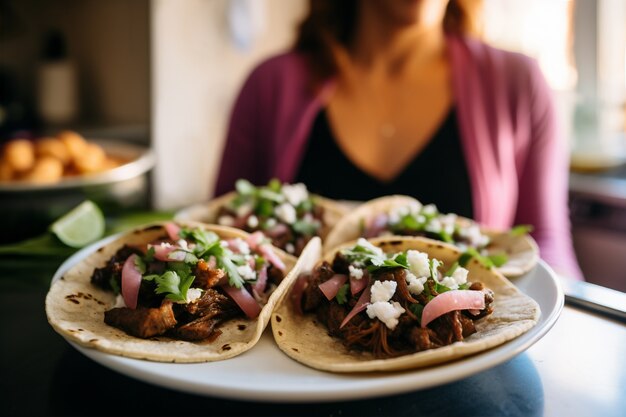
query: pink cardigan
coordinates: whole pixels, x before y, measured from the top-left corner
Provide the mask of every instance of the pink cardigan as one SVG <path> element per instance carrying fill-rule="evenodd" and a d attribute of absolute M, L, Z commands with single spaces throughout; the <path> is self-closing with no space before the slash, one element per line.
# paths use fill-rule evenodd
<path fill-rule="evenodd" d="M 580 280 L 582 275 L 573 254 L 567 206 L 568 148 L 557 130 L 556 114 L 549 89 L 535 61 L 519 54 L 496 49 L 478 41 L 449 35 L 447 39 L 449 56 L 451 60 L 453 89 L 462 143 L 466 157 L 472 191 L 474 217 L 483 225 L 494 228 L 507 228 L 517 224 L 533 224 L 533 235 L 541 248 L 541 256 L 558 271 Z M 216 196 L 232 190 L 237 178 L 246 178 L 257 184 L 264 183 L 274 176 L 288 183 L 294 180 L 314 119 L 324 102 L 324 95 L 332 85 L 331 79 L 318 95 L 313 95 L 309 87 L 310 72 L 302 55 L 292 52 L 271 58 L 257 67 L 246 81 L 234 106 L 216 189 Z"/>

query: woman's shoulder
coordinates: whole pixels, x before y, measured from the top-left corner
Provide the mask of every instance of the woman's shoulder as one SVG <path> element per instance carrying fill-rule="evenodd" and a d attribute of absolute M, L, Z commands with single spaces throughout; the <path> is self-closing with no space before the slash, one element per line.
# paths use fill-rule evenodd
<path fill-rule="evenodd" d="M 249 78 L 252 81 L 265 84 L 285 84 L 289 85 L 306 83 L 310 76 L 310 72 L 307 61 L 305 56 L 300 53 L 292 51 L 287 51 L 266 58 L 256 65 L 251 72 Z"/>
<path fill-rule="evenodd" d="M 476 38 L 457 36 L 451 36 L 449 40 L 455 66 L 465 74 L 462 78 L 484 85 L 485 89 L 496 91 L 508 91 L 510 99 L 525 97 L 529 94 L 534 94 L 538 91 L 544 91 L 547 87 L 546 81 L 537 61 L 533 58 L 521 53 L 507 50 L 496 47 Z M 475 76 L 468 76 L 467 72 L 472 72 Z"/>
<path fill-rule="evenodd" d="M 521 87 L 536 83 L 538 79 L 542 79 L 543 76 L 536 60 L 524 54 L 499 48 L 489 44 L 482 40 L 472 37 L 451 35 L 449 38 L 454 56 L 455 60 L 462 67 L 472 66 L 485 74 L 501 74 L 507 76 L 498 78 L 506 80 L 514 86 Z"/>

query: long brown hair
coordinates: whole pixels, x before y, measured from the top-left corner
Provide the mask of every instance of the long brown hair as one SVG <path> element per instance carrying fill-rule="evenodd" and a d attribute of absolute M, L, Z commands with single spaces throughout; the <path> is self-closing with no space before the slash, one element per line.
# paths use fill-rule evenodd
<path fill-rule="evenodd" d="M 299 26 L 294 49 L 307 55 L 313 71 L 314 85 L 336 73 L 337 67 L 332 53 L 331 44 L 336 43 L 346 48 L 351 42 L 354 35 L 358 12 L 359 0 L 309 0 L 309 12 Z M 477 13 L 483 0 L 449 0 L 445 14 L 443 24 L 445 32 L 467 35 L 479 35 Z"/>

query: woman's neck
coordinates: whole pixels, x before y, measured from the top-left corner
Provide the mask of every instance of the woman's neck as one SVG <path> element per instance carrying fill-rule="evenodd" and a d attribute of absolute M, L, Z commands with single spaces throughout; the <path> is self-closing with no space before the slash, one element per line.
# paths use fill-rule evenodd
<path fill-rule="evenodd" d="M 399 24 L 389 19 L 382 19 L 376 15 L 376 9 L 369 7 L 361 7 L 361 12 L 358 19 L 354 41 L 350 48 L 353 62 L 364 69 L 376 71 L 383 71 L 389 74 L 396 74 L 410 67 L 426 65 L 442 58 L 445 51 L 445 35 L 440 21 L 418 22 L 406 24 Z"/>

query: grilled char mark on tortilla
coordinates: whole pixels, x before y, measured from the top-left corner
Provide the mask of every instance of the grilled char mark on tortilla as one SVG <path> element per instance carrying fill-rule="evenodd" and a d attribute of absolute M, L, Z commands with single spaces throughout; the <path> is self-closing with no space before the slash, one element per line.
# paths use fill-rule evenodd
<path fill-rule="evenodd" d="M 424 328 L 420 327 L 420 319 L 411 307 L 419 304 L 422 308 L 431 300 L 423 293 L 413 297 L 406 287 L 406 271 L 401 268 L 386 269 L 373 274 L 372 279 L 380 281 L 396 281 L 397 289 L 389 302 L 397 302 L 406 310 L 398 319 L 398 323 L 395 328 L 391 329 L 378 319 L 370 319 L 364 311 L 356 315 L 345 324 L 341 326 L 347 316 L 357 303 L 361 293 L 352 295 L 349 289 L 347 293 L 348 297 L 345 303 L 340 304 L 335 297 L 329 301 L 321 291 L 319 285 L 329 280 L 336 274 L 349 274 L 349 262 L 339 251 L 334 258 L 332 266 L 325 261 L 318 265 L 307 278 L 308 282 L 299 301 L 303 314 L 315 314 L 317 320 L 326 326 L 330 335 L 339 338 L 348 349 L 372 352 L 376 358 L 390 358 L 445 346 L 464 339 L 476 332 L 474 322 L 492 312 L 493 293 L 485 288 L 481 283 L 474 283 L 469 287 L 474 290 L 483 290 L 485 294 L 485 308 L 476 315 L 471 314 L 466 310 L 449 312 L 435 319 Z M 426 283 L 430 286 L 429 293 L 432 297 L 437 295 L 435 282 L 430 279 Z"/>
<path fill-rule="evenodd" d="M 203 259 L 199 259 L 191 268 L 194 276 L 192 287 L 202 289 L 202 295 L 195 300 L 187 303 L 175 303 L 154 292 L 154 283 L 142 280 L 139 289 L 137 309 L 125 307 L 114 308 L 105 312 L 104 319 L 106 324 L 118 328 L 135 337 L 146 338 L 163 335 L 186 341 L 215 340 L 221 332 L 218 328 L 221 323 L 232 318 L 243 317 L 244 313 L 234 300 L 227 295 L 221 287 L 226 284 L 228 278 L 224 270 L 216 268 L 215 264 L 211 265 Z M 91 279 L 92 284 L 109 291 L 121 288 L 122 272 L 126 260 L 133 254 L 141 256 L 145 253 L 136 246 L 124 245 L 109 259 L 104 267 L 95 269 Z M 166 262 L 152 258 L 145 266 L 145 274 L 163 274 L 168 266 Z M 283 278 L 283 272 L 268 263 L 267 272 L 269 283 L 278 286 Z M 166 242 L 168 236 L 164 236 L 155 242 Z"/>

